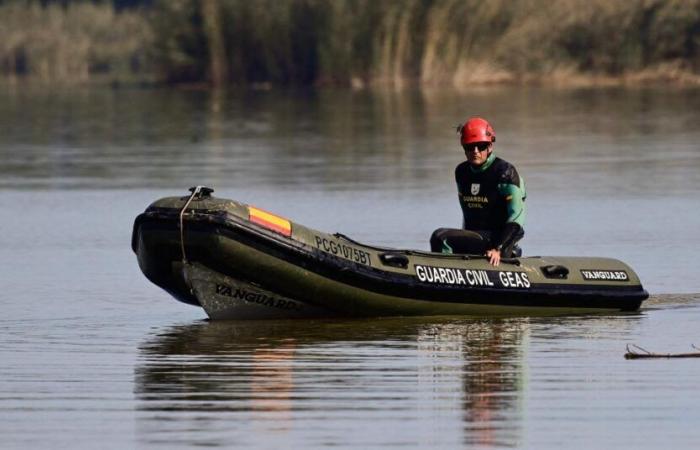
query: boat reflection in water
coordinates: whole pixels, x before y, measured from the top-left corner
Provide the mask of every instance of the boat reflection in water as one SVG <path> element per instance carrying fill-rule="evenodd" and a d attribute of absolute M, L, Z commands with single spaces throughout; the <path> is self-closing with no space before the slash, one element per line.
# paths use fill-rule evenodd
<path fill-rule="evenodd" d="M 511 446 L 519 443 L 523 381 L 523 341 L 529 326 L 528 319 L 472 321 L 461 319 L 419 318 L 328 321 L 205 322 L 173 327 L 147 340 L 140 348 L 140 360 L 135 372 L 139 414 L 138 433 L 148 443 L 178 442 L 205 445 L 283 445 L 296 442 L 305 444 L 389 446 L 405 444 L 478 444 L 488 446 Z"/>
<path fill-rule="evenodd" d="M 464 404 L 465 439 L 467 444 L 490 445 L 511 445 L 518 442 L 519 427 L 522 411 L 519 407 L 524 387 L 523 336 L 524 327 L 522 323 L 499 322 L 481 324 L 477 327 L 469 327 L 467 342 L 478 343 L 465 352 Z"/>
<path fill-rule="evenodd" d="M 252 411 L 253 420 L 266 421 L 270 418 L 274 420 L 274 426 L 264 427 L 280 431 L 285 431 L 291 428 L 292 394 L 294 390 L 292 367 L 295 349 L 294 341 L 281 343 L 278 348 L 263 348 L 254 350 L 252 354 L 250 389 L 250 407 Z"/>

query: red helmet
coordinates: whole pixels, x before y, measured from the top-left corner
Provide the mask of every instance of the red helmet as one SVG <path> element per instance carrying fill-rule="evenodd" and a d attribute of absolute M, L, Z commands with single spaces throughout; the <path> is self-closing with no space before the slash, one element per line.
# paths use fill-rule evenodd
<path fill-rule="evenodd" d="M 469 119 L 459 128 L 461 145 L 482 142 L 495 142 L 495 132 L 491 125 L 484 119 L 479 117 L 474 117 Z"/>

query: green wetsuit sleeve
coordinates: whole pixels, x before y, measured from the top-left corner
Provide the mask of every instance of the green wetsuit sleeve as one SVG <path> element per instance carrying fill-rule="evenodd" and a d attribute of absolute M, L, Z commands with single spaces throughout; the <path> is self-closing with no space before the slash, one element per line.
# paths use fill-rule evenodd
<path fill-rule="evenodd" d="M 505 198 L 507 211 L 507 216 L 506 223 L 515 223 L 524 228 L 525 216 L 525 206 L 524 202 L 526 197 L 524 182 L 521 177 L 520 182 L 520 187 L 509 183 L 499 184 L 498 187 L 499 193 Z"/>

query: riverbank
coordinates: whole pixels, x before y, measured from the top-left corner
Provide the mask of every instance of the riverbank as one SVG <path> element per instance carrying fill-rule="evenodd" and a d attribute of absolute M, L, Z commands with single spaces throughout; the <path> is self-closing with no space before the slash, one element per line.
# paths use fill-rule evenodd
<path fill-rule="evenodd" d="M 83 83 L 97 80 L 118 83 L 225 86 L 234 85 L 267 88 L 280 85 L 343 85 L 359 88 L 374 86 L 450 86 L 461 90 L 485 84 L 612 85 L 661 83 L 700 86 L 700 0 L 563 0 L 553 3 L 542 0 L 496 0 L 484 2 L 458 0 L 408 0 L 401 2 L 375 2 L 367 0 L 226 1 L 217 0 L 150 1 L 141 6 L 116 10 L 112 3 L 70 2 L 66 6 L 29 1 L 0 4 L 0 28 L 5 38 L 0 46 L 0 78 L 7 80 L 33 80 L 48 83 Z"/>

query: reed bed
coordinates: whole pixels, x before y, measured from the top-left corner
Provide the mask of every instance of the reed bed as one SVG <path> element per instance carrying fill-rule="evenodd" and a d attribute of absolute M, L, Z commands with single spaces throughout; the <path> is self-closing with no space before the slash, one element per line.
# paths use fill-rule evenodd
<path fill-rule="evenodd" d="M 186 83 L 280 85 L 339 84 L 360 87 L 375 84 L 398 86 L 415 83 L 463 88 L 476 83 L 533 82 L 623 82 L 664 81 L 700 84 L 700 0 L 414 0 L 392 1 L 359 0 L 156 0 L 141 8 L 114 11 L 112 3 L 68 2 L 68 6 L 41 6 L 36 2 L 0 2 L 0 71 L 5 77 L 32 76 L 42 79 L 69 79 L 83 81 L 98 75 L 149 77 L 165 82 Z"/>
<path fill-rule="evenodd" d="M 66 7 L 56 3 L 42 6 L 40 2 L 15 0 L 0 3 L 0 72 L 6 79 L 27 78 L 47 82 L 84 82 L 92 79 L 108 77 L 114 80 L 146 79 L 150 70 L 148 52 L 153 43 L 152 27 L 143 15 L 132 13 L 117 13 L 111 4 L 94 4 L 90 2 L 68 3 Z"/>

